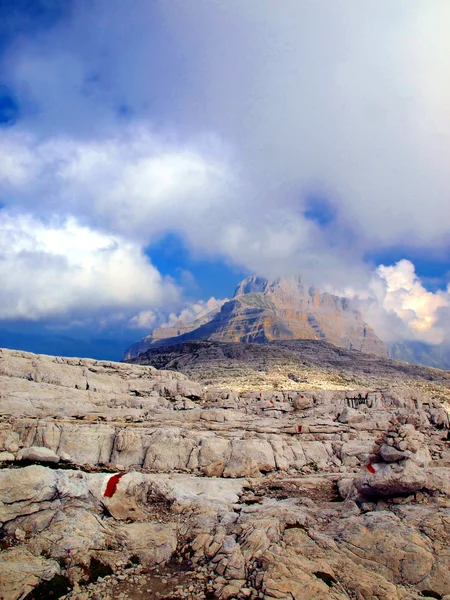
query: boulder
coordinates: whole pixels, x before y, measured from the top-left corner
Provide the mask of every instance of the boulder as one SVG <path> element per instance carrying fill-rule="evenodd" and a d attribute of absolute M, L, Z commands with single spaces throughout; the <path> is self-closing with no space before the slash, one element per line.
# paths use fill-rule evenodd
<path fill-rule="evenodd" d="M 374 442 L 369 439 L 358 439 L 345 442 L 341 447 L 339 456 L 344 465 L 353 465 L 351 459 L 356 458 L 357 462 L 356 463 L 364 464 L 367 462 L 370 455 L 373 451 Z"/>
<path fill-rule="evenodd" d="M 14 454 L 4 451 L 5 452 L 0 452 L 0 462 L 13 462 L 15 459 Z"/>
<path fill-rule="evenodd" d="M 380 454 L 384 461 L 389 463 L 393 462 L 397 462 L 411 456 L 411 453 L 398 450 L 394 447 L 386 444 L 382 444 L 380 450 Z"/>
<path fill-rule="evenodd" d="M 344 477 L 338 481 L 338 488 L 339 494 L 342 499 L 346 499 L 354 488 L 354 478 L 352 477 Z"/>
<path fill-rule="evenodd" d="M 156 471 L 169 471 L 175 469 L 183 469 L 187 467 L 194 445 L 194 441 L 181 435 L 180 429 L 176 428 L 161 428 L 152 434 L 150 438 L 150 442 L 145 456 L 144 467 Z"/>
<path fill-rule="evenodd" d="M 431 491 L 438 491 L 450 497 L 450 469 L 446 468 L 441 468 L 431 468 L 427 470 L 427 477 L 426 488 Z"/>
<path fill-rule="evenodd" d="M 178 394 L 189 399 L 193 399 L 198 400 L 204 396 L 204 389 L 200 384 L 186 379 L 187 380 L 177 381 L 177 390 Z"/>
<path fill-rule="evenodd" d="M 25 448 L 21 449 L 17 454 L 17 460 L 23 460 L 39 462 L 58 463 L 60 459 L 58 455 L 54 452 L 48 448 L 44 447 L 32 446 L 33 447 Z"/>
<path fill-rule="evenodd" d="M 56 489 L 56 476 L 54 471 L 42 466 L 33 465 L 19 470 L 12 469 L 0 470 L 0 522 L 4 523 L 11 520 L 24 513 L 31 513 L 39 511 L 48 506 L 51 501 L 54 497 Z"/>
<path fill-rule="evenodd" d="M 302 394 L 299 394 L 294 397 L 293 402 L 294 409 L 300 411 L 308 409 L 312 404 L 312 399 Z"/>
<path fill-rule="evenodd" d="M 346 407 L 338 417 L 338 421 L 342 423 L 349 424 L 358 423 L 363 422 L 368 416 L 359 410 L 350 407 Z"/>
<path fill-rule="evenodd" d="M 374 497 L 392 497 L 414 493 L 424 488 L 427 482 L 427 477 L 424 470 L 411 460 L 403 460 L 403 461 L 392 463 L 378 463 L 370 465 L 362 470 L 360 474 L 354 479 L 355 486 L 361 496 L 369 498 Z"/>

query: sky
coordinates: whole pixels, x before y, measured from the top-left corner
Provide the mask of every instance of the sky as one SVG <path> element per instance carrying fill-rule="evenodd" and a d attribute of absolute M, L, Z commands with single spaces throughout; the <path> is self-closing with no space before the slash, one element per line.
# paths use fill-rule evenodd
<path fill-rule="evenodd" d="M 0 0 L 0 343 L 58 354 L 86 352 L 96 358 L 119 358 L 127 345 L 177 317 L 190 318 L 230 297 L 239 281 L 253 272 L 269 278 L 298 274 L 319 289 L 351 297 L 385 342 L 417 340 L 433 344 L 450 342 L 450 36 L 450 5 L 447 0 L 319 0 L 226 0 L 131 0 Z"/>

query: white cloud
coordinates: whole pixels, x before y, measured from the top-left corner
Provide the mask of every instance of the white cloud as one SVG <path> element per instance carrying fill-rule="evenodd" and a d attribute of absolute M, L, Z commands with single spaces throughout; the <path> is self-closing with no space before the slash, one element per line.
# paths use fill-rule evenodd
<path fill-rule="evenodd" d="M 179 323 L 188 324 L 206 315 L 211 312 L 220 308 L 229 298 L 221 299 L 217 299 L 212 296 L 209 300 L 205 301 L 192 302 L 188 303 L 179 314 L 171 313 L 166 321 L 161 324 L 160 327 L 172 327 Z"/>
<path fill-rule="evenodd" d="M 369 284 L 366 288 L 359 288 L 333 289 L 334 293 L 350 297 L 356 306 L 381 339 L 388 343 L 404 341 L 419 341 L 431 344 L 439 344 L 450 340 L 450 285 L 446 290 L 428 291 L 416 274 L 414 265 L 411 261 L 403 259 L 392 265 L 381 265 L 373 271 Z"/>
<path fill-rule="evenodd" d="M 144 330 L 147 336 L 153 330 L 159 328 L 172 328 L 184 324 L 188 324 L 196 320 L 221 307 L 228 299 L 217 299 L 213 297 L 206 301 L 201 300 L 196 302 L 189 301 L 185 302 L 184 306 L 180 312 L 173 312 L 167 313 L 160 311 L 145 310 L 135 315 L 128 321 L 131 328 Z"/>
<path fill-rule="evenodd" d="M 148 334 L 152 329 L 159 328 L 170 328 L 180 324 L 187 324 L 196 320 L 221 307 L 228 299 L 217 299 L 213 297 L 206 301 L 200 300 L 196 302 L 189 301 L 185 303 L 183 308 L 180 313 L 174 312 L 167 313 L 161 312 L 156 312 L 149 310 L 142 311 L 130 319 L 129 323 L 132 328 L 146 329 Z"/>
<path fill-rule="evenodd" d="M 139 246 L 118 236 L 109 235 L 79 225 L 73 218 L 57 223 L 45 223 L 27 215 L 11 216 L 3 212 L 0 222 L 0 279 L 2 283 L 0 290 L 0 319 L 28 319 L 33 320 L 69 316 L 73 319 L 96 316 L 100 319 L 111 318 L 111 314 L 133 312 L 145 307 L 156 307 L 176 305 L 179 300 L 179 291 L 171 282 L 163 279 L 159 273 L 149 262 Z"/>
<path fill-rule="evenodd" d="M 361 261 L 352 253 L 353 269 L 348 268 L 346 243 L 335 245 L 331 254 L 329 245 L 335 238 L 310 221 L 275 202 L 259 206 L 250 187 L 245 197 L 245 185 L 235 174 L 237 168 L 230 157 L 230 152 L 213 137 L 192 140 L 190 144 L 170 143 L 151 132 L 148 124 L 140 123 L 91 141 L 54 137 L 42 140 L 20 131 L 5 132 L 0 139 L 0 162 L 0 184 L 11 207 L 43 214 L 75 215 L 91 227 L 121 235 L 144 244 L 167 232 L 175 231 L 181 234 L 191 249 L 199 255 L 224 258 L 233 263 L 268 276 L 302 273 L 314 283 L 339 276 L 361 276 Z"/>
<path fill-rule="evenodd" d="M 364 253 L 392 247 L 415 247 L 424 252 L 448 247 L 450 105 L 450 5 L 438 0 L 325 3 L 260 0 L 135 2 L 133 12 L 121 0 L 95 1 L 87 12 L 83 3 L 75 6 L 70 16 L 45 34 L 18 40 L 2 64 L 2 74 L 24 107 L 22 122 L 0 134 L 0 186 L 10 214 L 32 214 L 34 219 L 74 219 L 104 240 L 118 239 L 128 258 L 130 273 L 150 269 L 140 248 L 169 231 L 178 232 L 194 255 L 220 258 L 266 276 L 301 273 L 313 285 L 368 290 L 372 266 L 364 264 Z M 441 317 L 446 307 L 447 293 L 430 294 L 403 262 L 379 270 L 365 296 L 386 334 L 439 341 L 448 329 Z M 322 227 L 305 216 L 307 195 L 324 197 L 336 214 L 330 226 Z M 133 326 L 153 326 L 161 318 L 153 300 L 135 307 Z M 52 261 L 68 262 L 68 257 L 44 251 L 40 268 L 50 275 Z M 58 303 L 51 293 L 45 303 L 58 312 Z M 19 247 L 34 232 L 14 236 Z M 121 105 L 130 110 L 127 120 L 117 115 Z M 93 248 L 89 255 L 99 262 L 100 250 Z"/>
<path fill-rule="evenodd" d="M 447 210 L 450 193 L 447 158 L 450 153 L 450 86 L 444 74 L 450 72 L 450 7 L 439 0 L 382 1 L 370 6 L 354 1 L 341 6 L 290 0 L 280 3 L 262 0 L 187 3 L 182 0 L 154 3 L 136 0 L 133 12 L 118 0 L 95 2 L 88 15 L 82 6 L 74 7 L 71 17 L 38 38 L 20 39 L 3 65 L 5 80 L 38 108 L 24 115 L 23 126 L 37 133 L 39 142 L 31 140 L 32 153 L 44 164 L 39 177 L 57 168 L 46 195 L 61 207 L 87 205 L 95 226 L 109 227 L 131 236 L 178 229 L 194 250 L 204 254 L 221 255 L 254 271 L 306 272 L 325 284 L 335 271 L 350 281 L 348 267 L 355 264 L 358 273 L 365 250 L 381 249 L 390 244 L 437 248 L 447 244 Z M 337 211 L 333 227 L 325 232 L 303 216 L 306 194 L 323 194 Z M 130 130 L 116 114 L 120 105 L 128 106 L 134 121 L 148 123 Z M 20 180 L 24 170 L 13 164 L 9 176 Z M 205 143 L 205 132 L 215 132 Z M 107 27 L 108 36 L 97 35 Z"/>
<path fill-rule="evenodd" d="M 217 127 L 239 147 L 250 178 L 259 184 L 260 202 L 271 201 L 290 210 L 301 207 L 303 194 L 309 190 L 324 191 L 336 208 L 340 222 L 352 230 L 355 250 L 381 247 L 391 243 L 415 246 L 444 246 L 448 232 L 447 215 L 450 192 L 450 183 L 447 175 L 450 150 L 450 117 L 447 108 L 450 102 L 450 39 L 447 33 L 450 23 L 450 5 L 438 0 L 419 0 L 393 3 L 388 0 L 370 4 L 358 2 L 335 3 L 248 1 L 231 0 L 225 4 L 205 2 L 185 3 L 181 1 L 165 4 L 165 15 L 174 28 L 189 68 L 196 73 L 196 85 L 184 91 L 189 101 L 188 106 L 210 126 Z"/>
<path fill-rule="evenodd" d="M 139 314 L 133 316 L 129 321 L 130 327 L 137 329 L 145 329 L 150 330 L 156 323 L 158 318 L 154 311 L 150 310 L 141 311 Z"/>
<path fill-rule="evenodd" d="M 187 225 L 200 222 L 206 211 L 212 213 L 215 207 L 230 191 L 233 181 L 225 163 L 213 156 L 220 153 L 220 149 L 213 139 L 199 142 L 203 153 L 195 149 L 169 143 L 152 133 L 146 124 L 123 129 L 120 133 L 93 140 L 78 140 L 61 136 L 51 137 L 41 140 L 32 135 L 14 131 L 6 132 L 0 137 L 0 186 L 9 205 L 39 213 L 74 215 L 97 226 L 148 242 L 156 234 L 170 228 L 183 230 Z"/>
<path fill-rule="evenodd" d="M 439 309 L 450 308 L 450 293 L 442 291 L 432 292 L 426 290 L 415 273 L 414 265 L 409 260 L 402 260 L 391 266 L 379 266 L 376 273 L 384 283 L 384 297 L 381 301 L 381 306 L 388 314 L 393 313 L 400 318 L 406 326 L 412 338 L 434 344 L 443 342 L 445 338 L 445 331 L 439 326 Z"/>

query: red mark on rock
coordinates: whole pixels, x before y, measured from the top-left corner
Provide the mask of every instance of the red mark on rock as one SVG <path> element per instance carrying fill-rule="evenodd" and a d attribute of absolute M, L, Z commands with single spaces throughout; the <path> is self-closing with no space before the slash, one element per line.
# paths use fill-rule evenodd
<path fill-rule="evenodd" d="M 109 498 L 113 496 L 115 494 L 119 480 L 126 474 L 124 473 L 118 473 L 110 477 L 107 483 L 106 488 L 104 493 L 104 497 L 108 497 Z"/>
<path fill-rule="evenodd" d="M 375 474 L 375 469 L 372 464 L 368 464 L 366 467 L 369 472 L 373 474 Z"/>
<path fill-rule="evenodd" d="M 297 425 L 297 433 L 301 433 L 302 431 L 302 427 L 301 425 Z"/>

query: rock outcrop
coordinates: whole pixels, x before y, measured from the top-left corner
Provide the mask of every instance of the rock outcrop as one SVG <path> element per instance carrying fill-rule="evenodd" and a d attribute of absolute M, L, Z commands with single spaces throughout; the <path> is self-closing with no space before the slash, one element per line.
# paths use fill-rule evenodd
<path fill-rule="evenodd" d="M 204 340 L 242 342 L 267 342 L 275 340 L 289 340 L 300 339 L 323 340 L 344 348 L 357 350 L 382 356 L 387 356 L 387 349 L 371 328 L 363 320 L 359 312 L 352 307 L 348 299 L 321 292 L 306 284 L 299 278 L 281 278 L 271 281 L 253 275 L 240 283 L 232 300 L 225 303 L 218 312 L 211 313 L 207 321 L 205 317 L 200 325 L 179 327 L 176 333 L 169 329 L 158 329 L 158 335 L 149 336 L 131 346 L 125 353 L 125 359 L 133 359 L 149 347 L 159 347 L 194 340 Z"/>
<path fill-rule="evenodd" d="M 142 597 L 143 589 L 151 598 L 331 600 L 417 600 L 426 596 L 448 600 L 450 588 L 450 485 L 449 412 L 437 393 L 447 394 L 448 382 L 444 376 L 429 390 L 417 374 L 414 380 L 404 379 L 389 387 L 383 379 L 369 387 L 338 389 L 247 390 L 206 388 L 176 371 L 159 371 L 150 366 L 42 356 L 4 350 L 0 352 L 0 472 L 0 596 L 4 600 L 46 597 L 85 600 Z"/>

